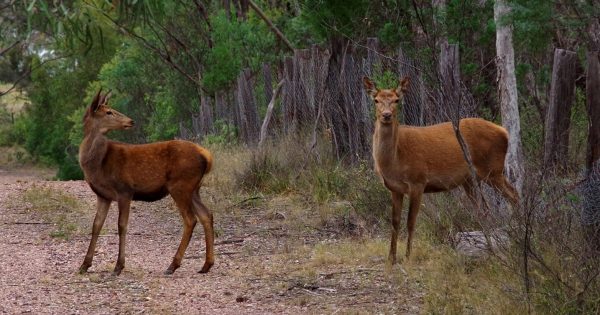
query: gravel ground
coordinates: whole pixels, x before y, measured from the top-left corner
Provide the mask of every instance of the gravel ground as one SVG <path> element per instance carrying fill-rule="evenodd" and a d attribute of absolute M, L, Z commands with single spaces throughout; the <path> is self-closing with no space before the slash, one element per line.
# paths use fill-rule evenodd
<path fill-rule="evenodd" d="M 129 223 L 126 266 L 119 277 L 111 276 L 118 250 L 118 237 L 116 233 L 116 211 L 114 203 L 97 246 L 93 265 L 85 276 L 76 273 L 88 247 L 90 226 L 94 215 L 94 195 L 84 181 L 59 182 L 44 180 L 50 174 L 34 170 L 0 170 L 0 313 L 67 314 L 113 314 L 117 313 L 186 314 L 235 314 L 374 313 L 418 313 L 422 304 L 422 289 L 404 281 L 398 281 L 383 273 L 383 263 L 341 271 L 339 266 L 324 266 L 318 270 L 306 271 L 309 277 L 298 276 L 306 267 L 311 247 L 325 236 L 313 233 L 293 234 L 281 227 L 280 218 L 264 209 L 229 211 L 215 208 L 216 248 L 216 263 L 208 274 L 197 274 L 204 261 L 204 238 L 200 224 L 196 229 L 182 265 L 171 277 L 163 275 L 179 243 L 181 230 L 180 219 L 169 198 L 153 203 L 133 202 Z M 67 193 L 83 203 L 85 210 L 69 217 L 80 229 L 68 239 L 50 236 L 58 223 L 52 218 L 33 210 L 21 197 L 32 186 L 49 188 Z"/>

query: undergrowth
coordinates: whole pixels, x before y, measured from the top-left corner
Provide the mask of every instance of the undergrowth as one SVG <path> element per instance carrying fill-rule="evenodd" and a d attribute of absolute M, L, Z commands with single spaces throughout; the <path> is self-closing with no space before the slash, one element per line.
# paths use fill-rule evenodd
<path fill-rule="evenodd" d="M 597 265 L 589 265 L 590 259 L 582 259 L 584 243 L 577 220 L 578 198 L 573 192 L 550 189 L 551 183 L 529 176 L 530 185 L 540 185 L 541 191 L 527 191 L 524 199 L 531 199 L 522 207 L 510 208 L 496 193 L 483 189 L 485 199 L 490 209 L 483 211 L 477 210 L 460 189 L 450 193 L 426 195 L 418 220 L 413 254 L 409 260 L 402 260 L 401 267 L 409 276 L 402 281 L 415 281 L 424 284 L 425 296 L 423 300 L 425 312 L 435 314 L 495 314 L 546 313 L 572 314 L 595 313 L 599 312 L 600 290 Z M 306 269 L 321 265 L 384 265 L 387 253 L 390 225 L 389 215 L 391 206 L 390 195 L 374 172 L 370 161 L 363 161 L 357 165 L 347 165 L 336 161 L 321 151 L 313 152 L 300 142 L 285 140 L 266 149 L 245 151 L 246 163 L 240 163 L 231 182 L 244 194 L 259 195 L 268 200 L 277 200 L 278 205 L 291 201 L 285 208 L 296 207 L 297 210 L 285 212 L 273 209 L 272 218 L 287 217 L 301 228 L 313 224 L 318 231 L 335 231 L 337 242 L 317 243 Z M 457 252 L 457 233 L 481 230 L 489 236 L 496 232 L 506 233 L 509 239 L 506 245 L 483 257 L 469 257 Z M 398 255 L 400 259 L 404 253 L 406 208 L 408 203 L 405 198 Z M 572 174 L 555 180 L 552 184 L 565 188 L 573 182 Z M 527 270 L 523 264 L 523 243 L 529 246 Z M 535 219 L 531 222 L 525 221 L 528 212 Z M 264 206 L 273 206 L 273 202 L 265 201 Z M 533 232 L 525 235 L 525 226 Z M 556 202 L 556 196 L 566 197 Z"/>

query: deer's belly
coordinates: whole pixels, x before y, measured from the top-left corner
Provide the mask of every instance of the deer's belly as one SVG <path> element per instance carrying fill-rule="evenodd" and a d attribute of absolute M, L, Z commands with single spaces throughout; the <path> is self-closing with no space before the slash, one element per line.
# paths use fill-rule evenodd
<path fill-rule="evenodd" d="M 465 178 L 462 174 L 461 176 L 449 176 L 430 178 L 427 182 L 424 192 L 427 193 L 431 193 L 447 191 L 455 188 L 460 185 L 461 185 L 465 182 Z"/>
<path fill-rule="evenodd" d="M 167 195 L 168 195 L 168 191 L 166 187 L 160 187 L 162 188 L 152 191 L 138 191 L 134 192 L 133 196 L 133 200 L 145 201 L 150 202 L 159 200 L 163 198 Z"/>

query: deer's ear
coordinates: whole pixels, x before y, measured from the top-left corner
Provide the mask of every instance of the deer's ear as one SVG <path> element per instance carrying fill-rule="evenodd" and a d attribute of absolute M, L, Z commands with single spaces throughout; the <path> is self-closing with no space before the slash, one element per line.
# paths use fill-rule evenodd
<path fill-rule="evenodd" d="M 94 112 L 95 112 L 102 103 L 102 96 L 101 94 L 102 88 L 100 88 L 93 100 L 90 106 L 91 111 Z"/>
<path fill-rule="evenodd" d="M 396 87 L 396 92 L 398 95 L 403 94 L 405 94 L 408 90 L 410 79 L 407 75 L 406 77 L 405 77 L 399 81 L 399 84 L 397 88 Z"/>
<path fill-rule="evenodd" d="M 364 78 L 363 76 L 363 81 L 365 89 L 371 98 L 374 98 L 377 94 L 378 91 L 374 83 L 366 76 Z"/>
<path fill-rule="evenodd" d="M 102 99 L 102 101 L 101 105 L 107 105 L 108 103 L 108 101 L 112 95 L 112 90 L 109 90 L 104 96 Z"/>

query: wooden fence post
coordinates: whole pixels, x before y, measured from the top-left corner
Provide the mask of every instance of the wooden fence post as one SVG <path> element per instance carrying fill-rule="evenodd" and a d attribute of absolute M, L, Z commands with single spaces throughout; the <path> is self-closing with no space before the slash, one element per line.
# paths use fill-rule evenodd
<path fill-rule="evenodd" d="M 423 82 L 419 71 L 416 69 L 415 62 L 404 54 L 401 45 L 398 50 L 398 70 L 399 78 L 410 77 L 410 83 L 407 92 L 404 97 L 403 115 L 405 124 L 410 125 L 424 125 L 423 116 L 423 106 L 421 93 L 423 89 Z"/>
<path fill-rule="evenodd" d="M 264 85 L 264 89 L 265 101 L 267 102 L 271 100 L 272 96 L 273 89 L 272 82 L 272 77 L 271 68 L 269 64 L 265 62 L 262 66 L 262 72 Z"/>
<path fill-rule="evenodd" d="M 458 45 L 441 42 L 440 47 L 439 72 L 440 76 L 440 87 L 442 95 L 440 96 L 433 119 L 437 123 L 450 120 L 458 120 L 460 117 L 461 95 L 460 76 L 460 68 L 459 49 Z"/>
<path fill-rule="evenodd" d="M 294 87 L 295 83 L 293 79 L 294 65 L 293 58 L 289 57 L 285 57 L 284 62 L 284 70 L 283 74 L 284 80 L 282 95 L 282 117 L 283 128 L 286 133 L 293 132 L 295 129 L 294 123 L 295 121 L 294 112 L 295 114 L 295 102 Z"/>
<path fill-rule="evenodd" d="M 586 94 L 586 104 L 588 115 L 588 139 L 587 152 L 586 167 L 589 173 L 594 163 L 595 162 L 600 159 L 600 51 L 588 51 L 587 56 Z"/>
<path fill-rule="evenodd" d="M 554 57 L 550 95 L 545 124 L 544 161 L 544 167 L 552 169 L 558 166 L 564 168 L 567 164 L 571 107 L 575 97 L 575 87 L 577 56 L 575 52 L 559 49 L 555 49 Z"/>

